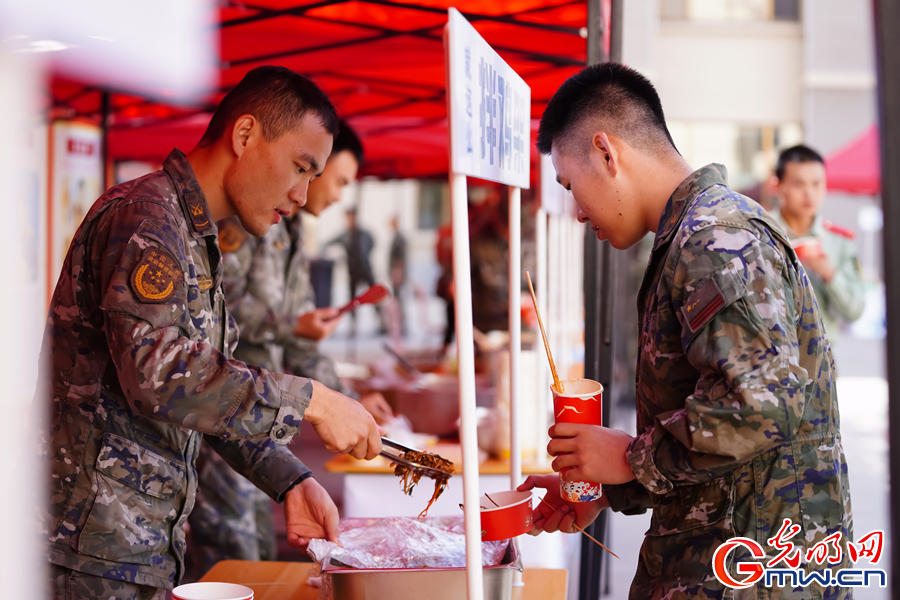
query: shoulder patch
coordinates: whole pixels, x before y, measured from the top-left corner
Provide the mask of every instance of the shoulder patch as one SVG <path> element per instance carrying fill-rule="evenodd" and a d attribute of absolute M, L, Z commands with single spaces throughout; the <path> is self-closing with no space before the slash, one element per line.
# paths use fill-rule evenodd
<path fill-rule="evenodd" d="M 231 253 L 236 251 L 242 246 L 248 235 L 243 228 L 232 220 L 229 219 L 224 221 L 220 222 L 218 240 L 220 250 L 224 253 Z"/>
<path fill-rule="evenodd" d="M 185 198 L 191 217 L 191 221 L 195 229 L 199 233 L 203 233 L 211 229 L 212 224 L 205 199 L 195 192 L 189 192 L 185 194 Z"/>
<path fill-rule="evenodd" d="M 134 269 L 131 276 L 131 282 L 134 293 L 143 303 L 164 303 L 172 297 L 183 281 L 185 275 L 178 262 L 167 251 L 157 247 L 150 247 L 143 251 L 140 261 Z"/>
<path fill-rule="evenodd" d="M 822 225 L 824 229 L 830 232 L 851 240 L 854 240 L 856 236 L 855 232 L 849 229 L 836 225 L 829 221 L 823 219 Z"/>
<path fill-rule="evenodd" d="M 205 291 L 211 288 L 213 284 L 213 280 L 211 277 L 204 275 L 197 276 L 198 286 L 201 291 Z"/>
<path fill-rule="evenodd" d="M 685 320 L 692 333 L 696 333 L 710 321 L 725 305 L 725 298 L 714 278 L 709 277 L 700 287 L 690 294 L 681 309 Z"/>

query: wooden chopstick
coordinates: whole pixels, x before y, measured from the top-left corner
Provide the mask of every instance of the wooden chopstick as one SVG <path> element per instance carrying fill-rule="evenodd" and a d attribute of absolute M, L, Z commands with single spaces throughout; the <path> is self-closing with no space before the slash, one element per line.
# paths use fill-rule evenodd
<path fill-rule="evenodd" d="M 526 278 L 533 302 L 537 318 L 545 347 L 551 370 L 554 381 L 554 385 L 557 393 L 563 393 L 564 389 L 556 370 L 548 340 L 539 311 L 529 271 L 526 271 Z"/>
<path fill-rule="evenodd" d="M 618 559 L 620 558 L 618 556 L 589 534 L 586 532 L 573 521 L 573 527 L 582 533 L 602 548 L 612 555 Z M 555 507 L 548 502 L 542 498 L 540 498 L 540 501 L 545 503 L 549 507 L 555 511 L 559 509 Z"/>

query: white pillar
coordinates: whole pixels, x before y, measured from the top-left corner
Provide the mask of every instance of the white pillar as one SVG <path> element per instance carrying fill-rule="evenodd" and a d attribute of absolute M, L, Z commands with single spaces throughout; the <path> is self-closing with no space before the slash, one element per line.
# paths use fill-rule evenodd
<path fill-rule="evenodd" d="M 549 366 L 543 354 L 542 345 L 539 338 L 534 342 L 534 351 L 537 356 L 536 380 L 538 403 L 537 454 L 538 464 L 545 466 L 549 463 L 546 447 L 549 442 L 547 431 L 550 425 L 550 412 L 549 407 L 552 400 L 552 396 L 549 391 L 549 383 L 550 379 Z M 544 208 L 538 208 L 536 222 L 536 244 L 537 304 L 536 308 L 545 321 L 548 314 L 548 245 L 547 241 L 548 231 L 548 221 L 547 214 Z M 537 337 L 540 333 L 535 331 Z"/>
<path fill-rule="evenodd" d="M 29 260 L 29 252 L 35 252 L 38 261 L 43 255 L 39 246 L 46 243 L 40 234 L 41 223 L 32 221 L 30 215 L 46 216 L 38 205 L 41 194 L 27 186 L 29 173 L 23 171 L 23 156 L 30 153 L 27 140 L 34 132 L 35 124 L 32 118 L 41 105 L 37 98 L 42 73 L 41 66 L 0 48 L 0 114 L 4 114 L 4 126 L 0 131 L 0 181 L 4 182 L 4 216 L 0 222 L 0 280 L 7 293 L 0 295 L 0 310 L 4 316 L 4 341 L 0 346 L 0 378 L 4 387 L 0 400 L 0 409 L 5 419 L 4 435 L 0 436 L 0 480 L 6 483 L 7 491 L 0 495 L 0 513 L 5 517 L 0 525 L 0 539 L 4 540 L 0 553 L 0 578 L 5 598 L 41 598 L 47 596 L 45 570 L 47 563 L 39 558 L 44 551 L 36 525 L 38 516 L 46 510 L 46 463 L 38 457 L 36 450 L 38 442 L 33 434 L 37 426 L 30 417 L 50 411 L 32 410 L 42 333 L 46 315 L 46 299 L 43 269 Z M 46 408 L 45 398 L 37 397 L 41 407 Z"/>
<path fill-rule="evenodd" d="M 453 239 L 453 265 L 455 294 L 460 413 L 461 417 L 460 432 L 463 461 L 463 481 L 465 516 L 467 580 L 468 600 L 483 600 L 483 582 L 481 540 L 479 477 L 475 385 L 474 346 L 467 194 L 467 181 L 465 175 L 451 174 L 451 196 Z"/>
<path fill-rule="evenodd" d="M 511 435 L 510 456 L 510 469 L 511 489 L 516 488 L 522 481 L 522 449 L 520 425 L 521 400 L 520 395 L 521 323 L 521 187 L 510 187 L 509 192 L 509 315 L 510 365 L 510 428 Z"/>

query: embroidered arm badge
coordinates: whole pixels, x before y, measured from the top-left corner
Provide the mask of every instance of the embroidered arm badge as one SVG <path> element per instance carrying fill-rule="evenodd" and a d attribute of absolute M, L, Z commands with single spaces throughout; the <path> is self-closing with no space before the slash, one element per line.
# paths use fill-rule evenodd
<path fill-rule="evenodd" d="M 138 263 L 132 273 L 131 282 L 134 293 L 144 303 L 163 303 L 169 300 L 174 294 L 183 281 L 184 273 L 177 261 L 166 251 L 160 248 L 152 247 L 144 250 Z"/>

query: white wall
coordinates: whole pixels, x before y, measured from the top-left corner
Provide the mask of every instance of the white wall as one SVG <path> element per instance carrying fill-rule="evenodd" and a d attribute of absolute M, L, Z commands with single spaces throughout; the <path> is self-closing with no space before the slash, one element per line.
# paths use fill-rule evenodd
<path fill-rule="evenodd" d="M 801 117 L 802 40 L 800 27 L 798 23 L 742 22 L 725 23 L 665 21 L 661 23 L 656 63 L 656 83 L 668 120 L 722 121 L 760 125 L 770 125 L 798 121 Z"/>
<path fill-rule="evenodd" d="M 852 140 L 876 120 L 876 81 L 874 65 L 874 35 L 871 3 L 864 0 L 806 0 L 803 5 L 804 51 L 804 123 L 808 143 L 824 154 L 830 153 Z"/>

